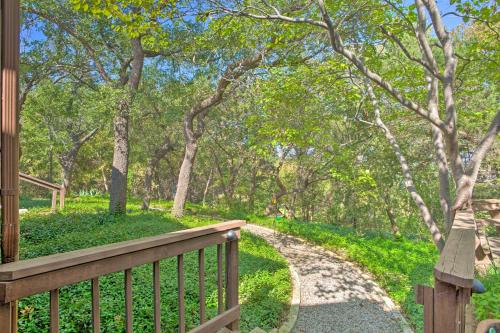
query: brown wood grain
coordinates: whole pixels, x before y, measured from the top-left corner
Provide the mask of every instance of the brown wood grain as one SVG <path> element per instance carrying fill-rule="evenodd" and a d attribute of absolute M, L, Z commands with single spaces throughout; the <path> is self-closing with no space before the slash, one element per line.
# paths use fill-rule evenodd
<path fill-rule="evenodd" d="M 424 333 L 434 333 L 434 288 L 424 286 L 422 290 L 423 295 L 424 313 Z"/>
<path fill-rule="evenodd" d="M 183 265 L 184 261 L 182 254 L 177 256 L 177 270 L 178 292 L 178 329 L 178 333 L 185 333 L 185 305 L 184 296 L 185 292 L 184 287 L 184 269 Z"/>
<path fill-rule="evenodd" d="M 198 253 L 198 257 L 199 285 L 199 308 L 200 324 L 204 323 L 206 318 L 204 317 L 206 316 L 205 311 L 205 254 L 204 249 L 200 249 Z"/>
<path fill-rule="evenodd" d="M 154 321 L 155 333 L 161 333 L 161 312 L 160 277 L 160 262 L 156 260 L 153 264 L 153 282 L 154 316 Z"/>
<path fill-rule="evenodd" d="M 218 314 L 222 313 L 224 308 L 223 291 L 224 286 L 223 285 L 223 251 L 222 244 L 218 244 L 217 247 L 217 281 L 218 309 Z"/>
<path fill-rule="evenodd" d="M 132 291 L 132 270 L 127 268 L 124 272 L 125 305 L 125 311 L 126 329 L 126 333 L 133 333 L 133 314 Z"/>
<path fill-rule="evenodd" d="M 59 333 L 59 289 L 55 289 L 50 291 L 50 333 Z"/>
<path fill-rule="evenodd" d="M 500 210 L 500 199 L 477 199 L 472 201 L 472 207 L 474 211 L 485 211 Z"/>
<path fill-rule="evenodd" d="M 238 241 L 237 240 L 233 241 L 226 242 L 226 310 L 235 307 L 239 305 L 238 296 Z M 239 328 L 239 323 L 237 319 L 226 326 L 229 329 L 236 332 Z"/>
<path fill-rule="evenodd" d="M 92 317 L 93 329 L 93 333 L 100 333 L 101 331 L 100 314 L 100 295 L 99 278 L 94 278 L 91 280 L 92 304 Z"/>
<path fill-rule="evenodd" d="M 454 224 L 446 241 L 445 247 L 441 253 L 439 260 L 434 269 L 434 274 L 436 278 L 442 281 L 462 287 L 467 288 L 471 288 L 474 277 L 475 247 L 476 236 L 474 218 L 471 210 L 467 211 L 461 211 L 456 213 Z"/>
<path fill-rule="evenodd" d="M 239 305 L 227 310 L 201 325 L 191 330 L 189 333 L 209 333 L 216 332 L 221 329 L 233 322 L 238 321 L 240 314 L 240 306 Z"/>
<path fill-rule="evenodd" d="M 245 224 L 245 221 L 235 220 L 208 226 L 179 231 L 157 236 L 143 238 L 135 240 L 122 242 L 96 247 L 63 253 L 0 265 L 0 281 L 10 281 L 56 270 L 93 262 L 103 259 L 115 257 L 149 249 L 186 241 L 191 241 L 199 237 L 215 234 L 219 235 L 226 231 L 239 228 Z M 211 245 L 225 242 L 222 240 L 207 245 Z M 201 247 L 195 247 L 190 250 L 198 249 Z"/>
<path fill-rule="evenodd" d="M 456 286 L 436 279 L 435 281 L 434 294 L 434 331 L 438 333 L 443 332 L 456 332 L 457 326 L 457 312 L 458 308 L 457 291 Z"/>
<path fill-rule="evenodd" d="M 0 332 L 5 333 L 11 333 L 12 317 L 11 308 L 11 304 L 9 303 L 0 303 Z"/>

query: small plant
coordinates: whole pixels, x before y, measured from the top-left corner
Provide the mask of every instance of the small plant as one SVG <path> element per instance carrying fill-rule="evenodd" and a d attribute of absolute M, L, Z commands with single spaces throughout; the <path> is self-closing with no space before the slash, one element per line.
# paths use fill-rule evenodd
<path fill-rule="evenodd" d="M 91 197 L 102 196 L 102 194 L 99 190 L 91 188 L 92 189 L 80 189 L 79 192 L 79 196 L 82 197 Z"/>

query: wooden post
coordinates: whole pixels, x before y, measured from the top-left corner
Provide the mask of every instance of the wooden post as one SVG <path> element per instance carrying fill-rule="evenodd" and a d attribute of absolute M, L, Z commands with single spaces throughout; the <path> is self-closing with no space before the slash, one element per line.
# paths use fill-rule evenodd
<path fill-rule="evenodd" d="M 57 198 L 57 192 L 58 191 L 54 190 L 52 192 L 52 199 L 51 208 L 51 212 L 54 213 L 56 212 Z"/>
<path fill-rule="evenodd" d="M 457 289 L 455 285 L 449 284 L 439 280 L 440 279 L 435 279 L 434 296 L 434 332 L 457 332 L 457 313 L 458 307 L 457 300 Z"/>
<path fill-rule="evenodd" d="M 65 189 L 62 185 L 60 192 L 60 199 L 59 197 L 60 203 L 60 208 L 61 210 L 64 209 L 65 201 Z"/>
<path fill-rule="evenodd" d="M 230 309 L 238 305 L 238 239 L 226 242 L 226 310 Z M 233 331 L 237 331 L 239 328 L 239 324 L 238 320 L 237 320 L 227 325 L 227 328 Z"/>
<path fill-rule="evenodd" d="M 5 333 L 13 332 L 12 330 L 11 332 L 12 324 L 11 319 L 12 321 L 11 304 L 9 303 L 0 303 L 0 332 Z"/>
<path fill-rule="evenodd" d="M 2 253 L 2 263 L 9 263 L 19 259 L 19 145 L 18 118 L 18 82 L 20 50 L 19 46 L 20 24 L 20 0 L 1 0 L 1 40 L 0 44 L 1 52 L 1 129 L 0 140 L 1 144 L 0 181 L 1 187 L 0 192 L 2 231 L 1 247 Z M 1 332 L 17 332 L 17 302 L 0 305 Z M 10 319 L 4 317 L 8 315 Z"/>

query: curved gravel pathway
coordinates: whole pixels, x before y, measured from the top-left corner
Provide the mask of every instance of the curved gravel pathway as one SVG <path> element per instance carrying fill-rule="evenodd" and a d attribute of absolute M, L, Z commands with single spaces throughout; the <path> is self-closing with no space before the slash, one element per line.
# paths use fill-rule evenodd
<path fill-rule="evenodd" d="M 271 229 L 249 224 L 243 228 L 261 237 L 277 248 L 295 269 L 299 276 L 301 288 L 300 293 L 300 306 L 297 320 L 292 332 L 298 333 L 369 332 L 385 333 L 390 332 L 412 332 L 399 310 L 388 296 L 373 280 L 369 275 L 363 272 L 353 264 L 344 260 L 334 253 L 308 243 L 295 237 L 275 232 Z"/>

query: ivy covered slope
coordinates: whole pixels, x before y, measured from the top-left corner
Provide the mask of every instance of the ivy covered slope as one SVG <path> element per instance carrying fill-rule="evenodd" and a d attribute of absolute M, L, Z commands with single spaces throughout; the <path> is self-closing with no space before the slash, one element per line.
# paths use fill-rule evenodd
<path fill-rule="evenodd" d="M 31 258 L 175 231 L 220 222 L 213 219 L 188 216 L 177 220 L 160 211 L 140 211 L 139 202 L 133 201 L 129 204 L 130 213 L 126 216 L 114 217 L 107 213 L 108 200 L 97 197 L 82 197 L 68 200 L 64 211 L 53 215 L 48 213 L 50 202 L 22 201 L 22 207 L 31 207 L 29 213 L 22 216 L 21 231 L 21 259 Z M 243 232 L 240 244 L 240 300 L 242 304 L 241 331 L 247 332 L 256 327 L 267 329 L 278 327 L 287 310 L 291 293 L 291 284 L 287 263 L 276 250 L 259 238 Z M 91 330 L 91 305 L 90 282 L 85 282 L 61 289 L 61 332 L 83 332 Z M 124 329 L 124 303 L 123 272 L 101 277 L 101 315 L 104 332 L 118 332 Z M 133 294 L 134 332 L 153 332 L 152 265 L 144 265 L 133 270 Z M 162 332 L 177 332 L 177 281 L 175 257 L 161 261 L 161 284 Z M 49 297 L 47 293 L 24 299 L 20 303 L 19 327 L 21 332 L 36 332 L 47 331 L 49 326 Z M 198 324 L 198 273 L 196 252 L 185 256 L 186 322 L 188 330 Z M 216 249 L 212 247 L 206 249 L 206 279 L 207 315 L 210 319 L 217 313 L 216 264 Z"/>
<path fill-rule="evenodd" d="M 296 221 L 283 220 L 275 224 L 270 218 L 249 217 L 250 222 L 273 228 L 286 233 L 297 236 L 326 248 L 342 254 L 349 260 L 359 264 L 373 274 L 378 282 L 395 302 L 400 305 L 411 325 L 419 332 L 423 331 L 423 307 L 415 303 L 414 286 L 418 284 L 433 285 L 433 268 L 438 259 L 438 254 L 436 248 L 430 241 L 409 238 L 404 236 L 396 237 L 387 233 L 373 231 L 357 232 L 350 228 L 318 223 L 303 223 Z M 473 295 L 474 312 L 477 320 L 500 317 L 500 273 L 492 268 L 486 275 L 479 277 L 487 289 L 486 293 Z"/>

